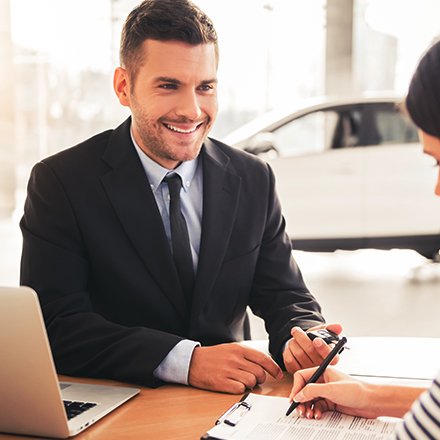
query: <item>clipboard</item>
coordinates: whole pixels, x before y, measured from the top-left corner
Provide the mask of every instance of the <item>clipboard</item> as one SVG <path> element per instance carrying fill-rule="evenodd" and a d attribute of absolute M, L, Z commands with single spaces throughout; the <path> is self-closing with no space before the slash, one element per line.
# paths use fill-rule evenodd
<path fill-rule="evenodd" d="M 246 402 L 246 398 L 251 394 L 248 392 L 242 396 L 240 400 L 233 405 L 219 417 L 215 423 L 215 425 L 224 424 L 229 426 L 234 427 L 238 424 L 242 417 L 243 417 L 252 409 L 252 403 Z M 203 435 L 199 440 L 222 440 L 217 437 L 213 437 L 208 432 Z"/>
<path fill-rule="evenodd" d="M 365 438 L 374 434 L 374 438 L 378 440 L 389 440 L 395 438 L 394 433 L 395 424 L 399 422 L 399 419 L 382 418 L 378 419 L 367 419 L 360 417 L 346 415 L 335 411 L 325 413 L 320 420 L 310 419 L 300 417 L 294 413 L 288 416 L 284 415 L 290 404 L 288 397 L 282 397 L 250 393 L 244 395 L 240 400 L 229 408 L 217 421 L 214 427 L 202 436 L 200 440 L 220 440 L 266 438 L 294 438 L 299 437 L 304 438 L 304 432 L 308 432 L 312 436 L 321 440 L 342 440 L 348 436 L 359 438 Z"/>

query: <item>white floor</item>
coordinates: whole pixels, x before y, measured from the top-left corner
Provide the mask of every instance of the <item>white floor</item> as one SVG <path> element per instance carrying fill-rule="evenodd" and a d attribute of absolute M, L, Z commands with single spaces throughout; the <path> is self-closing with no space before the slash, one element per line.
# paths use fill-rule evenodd
<path fill-rule="evenodd" d="M 321 304 L 327 322 L 339 322 L 343 324 L 346 334 L 354 336 L 411 336 L 440 337 L 440 289 L 440 264 L 427 264 L 425 259 L 413 251 L 401 250 L 384 251 L 372 250 L 361 250 L 350 252 L 340 251 L 328 254 L 316 253 L 294 252 L 294 256 L 298 263 L 308 286 Z M 18 219 L 0 222 L 0 285 L 17 285 L 19 278 L 19 264 L 21 249 L 21 237 L 18 225 Z M 253 337 L 257 339 L 266 337 L 262 321 L 254 316 L 252 320 Z"/>

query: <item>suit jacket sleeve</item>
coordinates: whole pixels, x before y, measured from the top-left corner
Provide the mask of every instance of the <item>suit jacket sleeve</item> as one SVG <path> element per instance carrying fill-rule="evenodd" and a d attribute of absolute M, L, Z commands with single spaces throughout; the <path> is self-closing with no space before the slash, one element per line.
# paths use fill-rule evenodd
<path fill-rule="evenodd" d="M 68 196 L 64 190 L 62 182 L 47 163 L 41 162 L 32 169 L 23 217 L 20 224 L 23 235 L 23 246 L 21 266 L 21 284 L 33 287 L 38 293 L 58 373 L 73 375 L 83 375 L 109 378 L 156 387 L 159 383 L 151 374 L 167 354 L 182 338 L 172 334 L 139 326 L 127 326 L 112 322 L 94 311 L 89 291 L 89 284 L 93 283 L 91 262 L 88 256 L 89 251 L 84 240 Z"/>
<path fill-rule="evenodd" d="M 266 166 L 269 179 L 266 225 L 260 249 L 251 296 L 251 307 L 254 313 L 264 319 L 269 336 L 269 350 L 280 365 L 283 365 L 282 352 L 285 342 L 291 337 L 290 332 L 292 327 L 297 326 L 306 329 L 325 322 L 321 312 L 320 306 L 305 284 L 299 268 L 293 258 L 291 242 L 285 230 L 285 221 L 282 216 L 280 203 L 275 190 L 275 180 L 274 175 L 269 165 Z"/>

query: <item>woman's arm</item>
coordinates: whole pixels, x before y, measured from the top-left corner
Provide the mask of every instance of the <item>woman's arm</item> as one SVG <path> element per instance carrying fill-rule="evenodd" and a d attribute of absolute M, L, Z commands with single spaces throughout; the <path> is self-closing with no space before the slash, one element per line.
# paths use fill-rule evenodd
<path fill-rule="evenodd" d="M 305 385 L 314 372 L 316 368 L 301 370 L 295 373 L 290 399 L 301 403 L 297 408 L 298 413 L 309 418 L 320 418 L 324 411 L 335 410 L 351 415 L 373 418 L 383 416 L 402 417 L 410 408 L 412 404 L 425 389 L 412 387 L 389 385 L 377 385 L 356 380 L 332 367 L 328 367 L 322 377 L 320 383 Z"/>

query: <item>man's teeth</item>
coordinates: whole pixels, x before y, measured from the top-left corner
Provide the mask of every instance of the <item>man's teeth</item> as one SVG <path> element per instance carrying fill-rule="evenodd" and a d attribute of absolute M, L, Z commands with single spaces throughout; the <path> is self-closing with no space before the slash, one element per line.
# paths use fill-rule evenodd
<path fill-rule="evenodd" d="M 197 128 L 197 126 L 193 128 L 188 130 L 184 130 L 180 128 L 167 124 L 165 124 L 166 127 L 171 130 L 179 133 L 188 134 L 194 132 Z"/>

